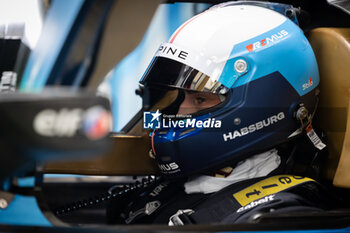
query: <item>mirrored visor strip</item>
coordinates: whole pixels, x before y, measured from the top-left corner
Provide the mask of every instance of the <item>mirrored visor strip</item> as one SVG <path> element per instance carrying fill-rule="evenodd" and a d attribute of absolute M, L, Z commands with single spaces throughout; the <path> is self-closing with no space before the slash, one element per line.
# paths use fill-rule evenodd
<path fill-rule="evenodd" d="M 229 89 L 216 80 L 214 80 L 209 76 L 205 73 L 201 72 L 194 68 L 174 60 L 163 57 L 156 57 L 153 62 L 149 67 L 144 76 L 141 80 L 140 83 L 144 85 L 152 86 L 152 85 L 172 87 L 195 91 L 208 92 L 218 94 L 226 94 Z"/>

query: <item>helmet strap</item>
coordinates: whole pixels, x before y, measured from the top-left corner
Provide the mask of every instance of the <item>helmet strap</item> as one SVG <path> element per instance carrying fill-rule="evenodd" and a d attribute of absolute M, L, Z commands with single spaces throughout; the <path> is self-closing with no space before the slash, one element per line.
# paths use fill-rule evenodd
<path fill-rule="evenodd" d="M 326 143 L 325 145 L 320 138 L 314 130 L 312 126 L 312 116 L 304 105 L 303 103 L 302 103 L 296 113 L 296 117 L 301 123 L 302 128 L 306 133 L 308 137 L 315 147 L 320 150 L 324 149 L 326 147 Z"/>

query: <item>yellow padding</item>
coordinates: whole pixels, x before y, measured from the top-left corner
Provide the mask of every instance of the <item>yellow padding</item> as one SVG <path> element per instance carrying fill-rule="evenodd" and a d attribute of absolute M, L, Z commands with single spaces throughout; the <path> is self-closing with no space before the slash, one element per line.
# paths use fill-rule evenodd
<path fill-rule="evenodd" d="M 311 179 L 306 177 L 286 175 L 279 175 L 270 177 L 248 187 L 243 190 L 232 195 L 242 206 L 244 206 L 252 202 L 269 195 L 274 194 L 300 184 L 303 183 L 313 181 L 315 181 Z"/>

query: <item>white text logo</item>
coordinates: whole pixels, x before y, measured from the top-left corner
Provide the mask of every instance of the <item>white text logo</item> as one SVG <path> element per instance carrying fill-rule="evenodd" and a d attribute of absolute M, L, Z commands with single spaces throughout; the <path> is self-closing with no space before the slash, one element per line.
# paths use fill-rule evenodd
<path fill-rule="evenodd" d="M 285 117 L 284 113 L 282 112 L 281 112 L 276 115 L 274 115 L 264 120 L 258 122 L 254 124 L 252 124 L 247 127 L 242 128 L 239 130 L 235 130 L 234 132 L 230 132 L 226 134 L 223 134 L 223 137 L 224 141 L 230 140 L 234 140 L 235 138 L 244 136 L 248 134 L 261 129 L 268 126 L 278 122 L 279 121 L 283 120 Z"/>
<path fill-rule="evenodd" d="M 159 167 L 163 172 L 167 172 L 174 171 L 178 170 L 179 168 L 178 164 L 177 164 L 174 162 L 166 164 L 160 164 Z"/>
<path fill-rule="evenodd" d="M 72 109 L 64 108 L 60 109 L 60 110 L 48 109 L 43 110 L 36 115 L 33 122 L 33 127 L 36 133 L 42 136 L 51 137 L 73 137 L 81 127 L 83 133 L 89 138 L 93 140 L 98 139 L 103 137 L 110 131 L 111 123 L 111 119 L 110 112 L 106 111 L 102 106 L 95 106 L 85 110 L 80 108 L 76 108 Z"/>
<path fill-rule="evenodd" d="M 259 41 L 253 43 L 246 46 L 246 49 L 250 52 L 254 51 L 258 49 L 261 49 L 269 47 L 269 46 L 277 43 L 283 39 L 288 35 L 288 32 L 284 30 L 281 30 L 281 31 L 270 36 Z"/>
<path fill-rule="evenodd" d="M 311 77 L 310 77 L 308 82 L 303 84 L 302 87 L 303 91 L 307 89 L 313 85 L 313 81 L 312 81 Z"/>

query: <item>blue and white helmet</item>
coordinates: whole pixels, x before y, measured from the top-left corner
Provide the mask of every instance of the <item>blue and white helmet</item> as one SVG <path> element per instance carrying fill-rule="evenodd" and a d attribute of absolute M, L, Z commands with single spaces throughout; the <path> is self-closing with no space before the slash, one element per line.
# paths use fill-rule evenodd
<path fill-rule="evenodd" d="M 313 113 L 318 98 L 316 88 L 319 84 L 319 75 L 316 60 L 310 44 L 297 24 L 282 14 L 264 7 L 243 3 L 239 5 L 233 4 L 220 4 L 190 19 L 177 29 L 167 43 L 161 45 L 140 82 L 144 90 L 144 111 L 158 111 L 164 114 L 160 126 L 151 133 L 153 153 L 162 172 L 169 176 L 180 176 L 209 171 L 235 164 L 259 152 L 269 149 L 297 135 L 301 130 L 301 124 L 295 115 L 301 105 Z M 185 116 L 176 117 L 180 106 L 186 98 L 183 93 L 207 93 L 218 96 L 221 102 L 212 107 L 198 111 L 185 111 Z"/>

